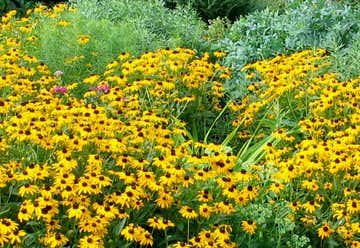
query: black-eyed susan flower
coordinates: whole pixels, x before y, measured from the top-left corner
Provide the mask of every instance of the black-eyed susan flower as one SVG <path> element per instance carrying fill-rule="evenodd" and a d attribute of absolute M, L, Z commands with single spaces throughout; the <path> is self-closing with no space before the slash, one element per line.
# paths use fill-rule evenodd
<path fill-rule="evenodd" d="M 302 208 L 308 213 L 311 213 L 316 212 L 314 211 L 320 207 L 320 204 L 315 201 L 311 200 L 312 201 L 308 201 L 302 204 Z"/>
<path fill-rule="evenodd" d="M 8 234 L 8 239 L 9 237 L 8 243 L 9 243 L 15 247 L 19 245 L 21 245 L 23 238 L 28 234 L 23 230 L 15 229 L 14 231 Z"/>
<path fill-rule="evenodd" d="M 197 198 L 200 202 L 204 202 L 206 203 L 212 200 L 212 196 L 210 192 L 207 190 L 203 190 L 201 191 L 197 194 Z"/>
<path fill-rule="evenodd" d="M 283 184 L 279 182 L 274 182 L 276 183 L 272 183 L 269 188 L 268 190 L 271 192 L 278 193 L 279 193 L 284 189 L 284 185 Z"/>
<path fill-rule="evenodd" d="M 164 230 L 168 228 L 173 227 L 175 226 L 173 222 L 169 220 L 161 218 L 155 217 L 151 218 L 150 217 L 147 221 L 148 225 L 153 228 L 159 230 Z"/>
<path fill-rule="evenodd" d="M 227 54 L 223 51 L 216 51 L 213 53 L 215 57 L 220 58 L 225 56 Z"/>
<path fill-rule="evenodd" d="M 103 241 L 101 237 L 97 235 L 94 235 L 90 234 L 92 235 L 87 235 L 81 238 L 79 242 L 78 248 L 99 248 L 104 247 Z"/>
<path fill-rule="evenodd" d="M 83 35 L 79 35 L 78 39 L 77 40 L 79 44 L 84 45 L 82 44 L 87 44 L 90 40 L 90 35 L 85 35 L 85 34 Z"/>
<path fill-rule="evenodd" d="M 331 236 L 334 231 L 328 223 L 325 224 L 323 224 L 319 229 L 318 227 L 317 233 L 318 231 L 318 235 L 321 239 L 328 238 Z"/>
<path fill-rule="evenodd" d="M 63 246 L 69 241 L 67 237 L 64 235 L 60 233 L 56 232 L 47 232 L 46 235 L 40 238 L 40 241 L 48 247 L 53 248 L 61 247 Z"/>
<path fill-rule="evenodd" d="M 242 221 L 241 224 L 243 231 L 247 233 L 248 234 L 252 235 L 255 234 L 257 227 L 256 222 L 254 221 L 249 220 L 247 221 Z"/>
<path fill-rule="evenodd" d="M 203 205 L 202 203 L 199 207 L 199 215 L 203 218 L 209 218 L 212 214 L 212 207 L 208 205 L 205 202 Z"/>
<path fill-rule="evenodd" d="M 190 220 L 188 219 L 193 219 L 198 217 L 198 213 L 192 208 L 188 206 L 183 206 L 179 211 L 179 212 L 183 218 L 187 219 Z"/>
<path fill-rule="evenodd" d="M 120 234 L 126 239 L 124 240 L 131 241 L 129 242 L 135 241 L 136 238 L 134 237 L 138 234 L 135 233 L 135 225 L 132 223 L 131 223 L 127 226 L 122 230 L 121 230 Z"/>
<path fill-rule="evenodd" d="M 174 199 L 170 192 L 167 192 L 161 191 L 157 194 L 159 194 L 156 200 L 155 201 L 157 205 L 159 207 L 164 209 L 169 207 L 174 201 Z"/>
<path fill-rule="evenodd" d="M 356 199 L 351 199 L 346 202 L 347 212 L 351 213 L 349 214 L 354 214 L 358 212 L 360 212 L 360 200 Z"/>
<path fill-rule="evenodd" d="M 192 247 L 191 245 L 185 242 L 184 242 L 179 241 L 175 243 L 170 245 L 169 247 L 174 248 L 188 248 Z"/>

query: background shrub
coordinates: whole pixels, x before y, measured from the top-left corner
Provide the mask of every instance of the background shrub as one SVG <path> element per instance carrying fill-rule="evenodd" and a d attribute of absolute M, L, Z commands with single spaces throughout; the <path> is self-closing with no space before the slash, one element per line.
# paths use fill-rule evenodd
<path fill-rule="evenodd" d="M 34 6 L 35 4 L 35 2 L 34 1 L 16 0 L 1 0 L 0 3 L 0 16 L 7 12 L 7 11 L 15 9 L 21 14 L 23 14 L 27 11 L 25 10 L 28 9 Z"/>
<path fill-rule="evenodd" d="M 333 52 L 331 62 L 332 60 L 332 67 L 334 71 L 336 71 L 339 76 L 342 80 L 346 80 L 355 78 L 359 76 L 360 60 L 360 34 L 357 34 L 352 43 L 348 46 L 342 49 L 338 49 Z"/>
<path fill-rule="evenodd" d="M 214 44 L 213 49 L 221 49 L 228 52 L 225 63 L 232 68 L 235 74 L 232 80 L 227 83 L 227 90 L 233 97 L 241 97 L 246 91 L 246 86 L 244 76 L 240 73 L 239 69 L 246 64 L 255 60 L 267 58 L 274 56 L 281 53 L 288 53 L 304 49 L 311 48 L 322 47 L 327 49 L 331 52 L 350 47 L 357 37 L 360 29 L 359 19 L 360 13 L 356 8 L 352 8 L 346 4 L 322 0 L 308 1 L 289 1 L 286 6 L 282 11 L 278 11 L 268 8 L 264 10 L 252 13 L 245 17 L 242 17 L 232 25 L 227 35 L 216 44 Z"/>
<path fill-rule="evenodd" d="M 213 0 L 209 1 L 205 0 L 196 1 L 178 0 L 171 0 L 166 2 L 171 6 L 176 6 L 181 5 L 179 6 L 189 5 L 197 11 L 204 20 L 209 20 L 214 19 L 218 17 L 226 17 L 232 20 L 234 20 L 239 16 L 245 13 L 246 5 L 246 1 L 230 0 L 222 1 L 224 0 Z"/>
<path fill-rule="evenodd" d="M 177 0 L 166 0 L 165 2 L 167 7 L 171 8 L 175 8 L 177 6 L 184 6 L 189 5 L 198 12 L 204 21 L 215 19 L 219 17 L 224 18 L 225 17 L 232 21 L 236 20 L 241 16 L 245 15 L 254 11 L 264 9 L 268 7 L 271 8 L 281 8 L 286 2 L 286 0 L 228 0 Z"/>
<path fill-rule="evenodd" d="M 91 19 L 77 13 L 64 11 L 58 18 L 40 17 L 39 23 L 33 32 L 38 39 L 35 44 L 28 48 L 31 53 L 48 65 L 53 72 L 59 70 L 63 71 L 62 79 L 66 84 L 90 74 L 95 74 L 103 71 L 106 64 L 115 58 L 122 52 L 126 51 L 136 55 L 149 49 L 152 49 L 158 45 L 155 41 L 153 35 L 146 30 L 138 28 L 130 23 L 122 22 L 115 25 L 107 20 L 97 20 Z M 89 42 L 85 44 L 81 44 L 77 41 L 84 36 L 88 36 Z M 68 26 L 64 26 L 60 25 L 63 21 L 68 22 Z"/>
<path fill-rule="evenodd" d="M 128 52 L 135 56 L 149 50 L 155 50 L 160 47 L 192 47 L 201 50 L 205 47 L 201 39 L 206 25 L 197 17 L 195 12 L 187 8 L 179 8 L 172 10 L 166 9 L 160 1 L 133 1 L 129 2 L 110 0 L 99 1 L 93 0 L 78 0 L 70 2 L 72 6 L 76 7 L 77 11 L 65 11 L 55 18 L 44 15 L 35 14 L 39 22 L 33 32 L 38 39 L 36 44 L 28 49 L 36 56 L 48 65 L 52 71 L 60 70 L 64 72 L 62 78 L 65 84 L 89 74 L 96 74 L 102 71 L 107 63 L 113 60 L 122 52 Z M 88 44 L 80 44 L 76 41 L 85 34 L 90 38 Z"/>
<path fill-rule="evenodd" d="M 179 6 L 172 10 L 165 7 L 163 1 L 157 0 L 138 0 L 128 1 L 106 0 L 101 1 L 91 0 L 73 0 L 71 4 L 77 8 L 79 13 L 89 18 L 98 20 L 105 19 L 110 21 L 117 25 L 124 22 L 134 25 L 137 29 L 144 30 L 154 35 L 148 41 L 154 43 L 154 47 L 160 46 L 177 47 L 189 47 L 197 49 L 202 49 L 202 36 L 206 26 L 192 9 L 187 6 Z"/>
<path fill-rule="evenodd" d="M 25 14 L 27 9 L 33 8 L 36 4 L 41 2 L 42 3 L 48 5 L 54 5 L 61 2 L 67 2 L 63 0 L 41 0 L 43 1 L 35 0 L 1 0 L 0 3 L 0 16 L 10 10 L 17 10 L 18 14 L 23 15 Z"/>

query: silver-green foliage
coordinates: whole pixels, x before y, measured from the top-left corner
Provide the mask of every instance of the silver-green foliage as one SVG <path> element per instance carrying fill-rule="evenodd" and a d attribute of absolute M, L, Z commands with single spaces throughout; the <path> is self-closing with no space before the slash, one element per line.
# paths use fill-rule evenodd
<path fill-rule="evenodd" d="M 218 17 L 226 17 L 231 19 L 241 15 L 246 12 L 247 6 L 250 1 L 242 0 L 167 0 L 167 2 L 174 3 L 179 6 L 183 6 L 188 5 L 195 9 L 204 19 L 214 19 Z"/>
<path fill-rule="evenodd" d="M 344 80 L 352 79 L 360 75 L 360 34 L 359 32 L 352 43 L 349 46 L 342 49 L 340 48 L 335 50 L 332 57 L 331 61 L 333 70 L 337 72 L 341 79 Z"/>
<path fill-rule="evenodd" d="M 331 51 L 345 48 L 351 46 L 360 29 L 360 12 L 356 9 L 348 5 L 325 0 L 307 0 L 303 1 L 295 0 L 289 0 L 286 8 L 281 11 L 267 9 L 253 13 L 241 18 L 233 24 L 226 37 L 213 47 L 224 50 L 228 52 L 225 63 L 234 70 L 234 76 L 232 80 L 227 83 L 227 91 L 232 93 L 235 98 L 241 96 L 246 92 L 245 88 L 243 75 L 238 71 L 242 66 L 253 61 L 271 57 L 281 53 L 289 53 L 304 49 L 319 47 L 326 48 Z"/>

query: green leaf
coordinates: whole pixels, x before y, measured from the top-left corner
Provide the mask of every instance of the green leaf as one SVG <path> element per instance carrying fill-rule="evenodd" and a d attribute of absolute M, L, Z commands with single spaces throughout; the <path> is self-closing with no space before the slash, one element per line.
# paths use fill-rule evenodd
<path fill-rule="evenodd" d="M 127 220 L 127 218 L 125 218 L 121 220 L 113 229 L 113 234 L 114 236 L 119 235 L 119 234 L 123 229 Z"/>

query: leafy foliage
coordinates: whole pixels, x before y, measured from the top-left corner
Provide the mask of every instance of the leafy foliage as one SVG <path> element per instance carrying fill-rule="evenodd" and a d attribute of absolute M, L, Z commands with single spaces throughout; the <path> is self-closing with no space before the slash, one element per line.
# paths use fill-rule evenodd
<path fill-rule="evenodd" d="M 226 18 L 232 21 L 234 21 L 243 16 L 255 11 L 267 8 L 277 9 L 283 7 L 287 1 L 285 0 L 226 0 L 190 0 L 166 0 L 165 3 L 169 8 L 173 8 L 176 6 L 189 6 L 197 11 L 203 19 L 205 21 L 212 20 L 218 18 Z"/>
<path fill-rule="evenodd" d="M 144 30 L 154 36 L 150 36 L 148 42 L 152 44 L 165 47 L 191 47 L 197 49 L 201 49 L 202 45 L 201 39 L 206 25 L 200 20 L 195 12 L 186 6 L 177 8 L 172 10 L 166 8 L 161 0 L 138 0 L 128 1 L 106 0 L 101 1 L 91 0 L 73 0 L 72 3 L 78 10 L 80 14 L 92 19 L 99 20 L 106 19 L 118 25 L 122 23 L 126 22 L 134 26 L 140 30 Z"/>
<path fill-rule="evenodd" d="M 240 15 L 245 13 L 246 1 L 230 0 L 213 0 L 209 1 L 205 0 L 196 1 L 192 0 L 193 1 L 179 0 L 168 1 L 167 2 L 179 5 L 189 5 L 197 11 L 201 15 L 204 20 L 209 20 L 214 19 L 218 17 L 226 17 L 233 20 Z"/>
<path fill-rule="evenodd" d="M 74 81 L 78 78 L 89 73 L 99 73 L 109 61 L 113 60 L 121 52 L 126 51 L 134 54 L 138 54 L 147 50 L 156 47 L 158 43 L 152 42 L 152 35 L 145 30 L 137 28 L 130 23 L 124 22 L 115 25 L 107 20 L 96 20 L 74 13 L 65 12 L 54 18 L 50 18 L 46 16 L 37 16 L 39 23 L 32 33 L 36 37 L 40 37 L 34 43 L 30 43 L 28 49 L 36 56 L 49 66 L 52 71 L 62 70 L 64 83 L 69 83 Z"/>
<path fill-rule="evenodd" d="M 281 53 L 285 54 L 308 48 L 324 47 L 330 51 L 334 51 L 350 46 L 357 37 L 360 27 L 360 23 L 357 21 L 360 17 L 360 13 L 350 6 L 330 1 L 322 0 L 317 0 L 313 1 L 290 1 L 285 9 L 281 12 L 268 9 L 252 13 L 245 17 L 242 17 L 233 24 L 225 38 L 218 43 L 214 47 L 228 52 L 225 63 L 233 69 L 235 73 L 235 77 L 227 83 L 228 92 L 233 92 L 233 96 L 238 97 L 244 95 L 246 91 L 243 87 L 247 85 L 241 82 L 246 81 L 238 69 L 248 63 L 259 59 L 268 58 Z"/>
<path fill-rule="evenodd" d="M 0 3 L 0 16 L 11 10 L 15 10 L 17 11 L 19 15 L 24 15 L 28 9 L 30 9 L 40 2 L 50 5 L 54 5 L 60 2 L 65 2 L 62 0 L 41 0 L 43 1 L 37 0 L 1 0 Z"/>
<path fill-rule="evenodd" d="M 34 6 L 35 2 L 36 1 L 17 0 L 3 0 L 1 1 L 0 2 L 0 16 L 4 14 L 8 11 L 11 10 L 16 10 L 20 13 L 23 14 L 27 11 L 26 10 Z"/>
<path fill-rule="evenodd" d="M 324 1 L 288 1 L 291 8 L 280 11 L 268 10 L 251 15 L 248 20 L 238 21 L 227 34 L 230 24 L 226 18 L 214 18 L 202 37 L 208 44 L 202 45 L 203 53 L 187 48 L 154 48 L 168 44 L 165 38 L 153 43 L 163 33 L 170 38 L 174 35 L 162 21 L 154 20 L 154 26 L 141 22 L 150 14 L 134 1 L 137 11 L 120 4 L 124 14 L 131 13 L 124 19 L 112 20 L 110 16 L 85 13 L 107 13 L 100 7 L 100 1 L 84 1 L 78 11 L 62 3 L 50 8 L 40 5 L 24 18 L 16 18 L 16 11 L 7 12 L 0 20 L 0 247 L 143 247 L 206 247 L 213 245 L 226 248 L 245 247 L 358 247 L 360 243 L 360 206 L 359 191 L 360 169 L 360 77 L 356 77 L 360 46 L 357 23 L 347 26 L 343 16 L 355 21 L 358 11 L 342 4 L 333 14 Z M 232 77 L 244 85 L 225 95 L 223 81 L 234 82 Z M 228 56 L 218 49 L 227 42 L 235 47 L 227 48 Z M 281 18 L 288 18 L 299 29 L 293 31 L 285 19 L 279 24 Z M 333 26 L 338 24 L 348 28 L 346 35 Z M 150 1 L 143 4 L 154 4 L 164 11 L 159 1 Z M 242 87 L 245 91 L 241 100 L 231 96 L 238 95 Z M 232 74 L 224 62 L 236 69 Z M 236 50 L 246 51 L 240 55 L 249 57 L 236 56 Z M 178 40 L 189 42 L 185 35 Z M 309 23 L 295 18 L 308 18 Z M 314 17 L 307 12 L 318 13 Z"/>

